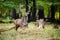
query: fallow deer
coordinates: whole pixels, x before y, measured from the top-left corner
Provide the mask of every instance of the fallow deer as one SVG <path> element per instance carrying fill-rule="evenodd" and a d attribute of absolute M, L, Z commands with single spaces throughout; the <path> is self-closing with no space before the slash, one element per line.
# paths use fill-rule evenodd
<path fill-rule="evenodd" d="M 28 26 L 28 17 L 30 10 L 30 6 L 28 6 L 29 8 L 28 12 L 24 13 L 24 16 L 20 19 L 16 19 L 14 22 L 14 24 L 17 31 L 18 27 L 24 27 Z M 21 10 L 21 6 L 19 6 L 20 8 Z"/>
<path fill-rule="evenodd" d="M 14 24 L 17 31 L 18 27 L 24 27 L 28 26 L 28 16 L 29 12 L 26 12 L 22 18 L 23 19 L 16 19 L 14 22 Z"/>
<path fill-rule="evenodd" d="M 37 27 L 41 28 L 45 28 L 44 27 L 45 22 L 44 19 L 38 19 L 36 20 L 37 24 L 36 22 Z"/>

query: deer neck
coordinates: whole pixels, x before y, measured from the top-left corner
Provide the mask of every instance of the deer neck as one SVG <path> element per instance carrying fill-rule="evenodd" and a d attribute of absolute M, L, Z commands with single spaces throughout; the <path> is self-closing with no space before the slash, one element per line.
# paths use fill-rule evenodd
<path fill-rule="evenodd" d="M 27 22 L 28 20 L 28 16 L 22 18 L 22 22 Z"/>

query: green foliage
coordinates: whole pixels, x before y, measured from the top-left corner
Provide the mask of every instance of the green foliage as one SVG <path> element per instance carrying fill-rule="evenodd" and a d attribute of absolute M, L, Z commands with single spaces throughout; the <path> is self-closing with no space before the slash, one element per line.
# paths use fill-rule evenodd
<path fill-rule="evenodd" d="M 3 8 L 5 7 L 10 8 L 16 8 L 17 7 L 19 3 L 12 2 L 6 1 L 4 2 L 0 2 L 0 7 Z"/>
<path fill-rule="evenodd" d="M 19 7 L 19 4 L 24 5 L 24 8 L 23 8 L 19 11 L 24 12 L 25 12 L 26 8 L 25 10 L 25 4 L 26 4 L 25 0 L 0 0 L 0 14 L 5 14 L 2 16 L 6 16 L 6 13 L 10 13 L 7 11 L 13 8 L 17 9 L 18 10 L 17 8 Z M 60 5 L 60 0 L 36 0 L 36 7 L 39 8 L 41 6 L 45 7 L 44 8 L 44 12 L 47 17 L 48 11 L 48 7 L 52 5 L 52 4 L 55 5 Z M 29 3 L 28 3 L 32 8 L 33 4 L 33 0 L 28 0 Z M 9 23 L 10 19 L 7 18 L 1 21 L 6 22 L 8 21 Z M 56 17 L 55 15 L 55 18 L 58 18 L 58 13 Z"/>
<path fill-rule="evenodd" d="M 56 12 L 55 15 L 55 19 L 59 19 L 59 12 Z"/>
<path fill-rule="evenodd" d="M 8 17 L 7 17 L 1 21 L 5 23 L 13 22 L 13 19 L 11 19 Z"/>

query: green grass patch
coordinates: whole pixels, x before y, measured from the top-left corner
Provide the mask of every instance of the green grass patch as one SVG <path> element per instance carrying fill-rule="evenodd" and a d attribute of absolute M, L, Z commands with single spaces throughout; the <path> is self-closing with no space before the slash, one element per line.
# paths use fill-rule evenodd
<path fill-rule="evenodd" d="M 23 30 L 22 28 L 18 28 L 18 30 L 16 32 L 15 29 L 13 29 L 9 31 L 3 32 L 0 36 L 0 40 L 47 40 L 50 38 L 56 39 L 60 37 L 60 29 L 56 29 L 52 27 L 55 25 L 51 24 L 46 24 L 44 30 L 43 28 L 39 28 L 35 26 L 35 22 L 32 22 L 28 24 L 28 28 L 26 28 Z M 8 27 L 9 25 L 9 27 L 13 25 L 9 24 Z M 5 25 L 6 25 L 6 24 L 5 23 Z M 1 25 L 0 24 L 0 26 L 1 26 Z M 4 26 L 4 28 L 5 28 L 5 27 Z M 5 39 L 3 39 L 3 38 L 4 38 Z"/>

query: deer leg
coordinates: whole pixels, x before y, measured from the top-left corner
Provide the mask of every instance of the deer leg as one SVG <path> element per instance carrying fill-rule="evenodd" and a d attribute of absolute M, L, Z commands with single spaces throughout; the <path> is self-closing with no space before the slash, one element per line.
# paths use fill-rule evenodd
<path fill-rule="evenodd" d="M 1 35 L 1 31 L 0 33 Z"/>
<path fill-rule="evenodd" d="M 39 27 L 39 24 L 38 23 L 34 24 L 38 27 Z"/>
<path fill-rule="evenodd" d="M 19 25 L 16 25 L 15 28 L 16 32 L 19 27 Z"/>
<path fill-rule="evenodd" d="M 45 28 L 45 23 L 43 23 L 43 28 Z"/>
<path fill-rule="evenodd" d="M 28 27 L 28 24 L 26 24 L 25 27 Z"/>
<path fill-rule="evenodd" d="M 29 25 L 27 23 L 23 23 L 22 27 L 27 27 Z"/>
<path fill-rule="evenodd" d="M 43 27 L 44 29 L 44 24 Z"/>

